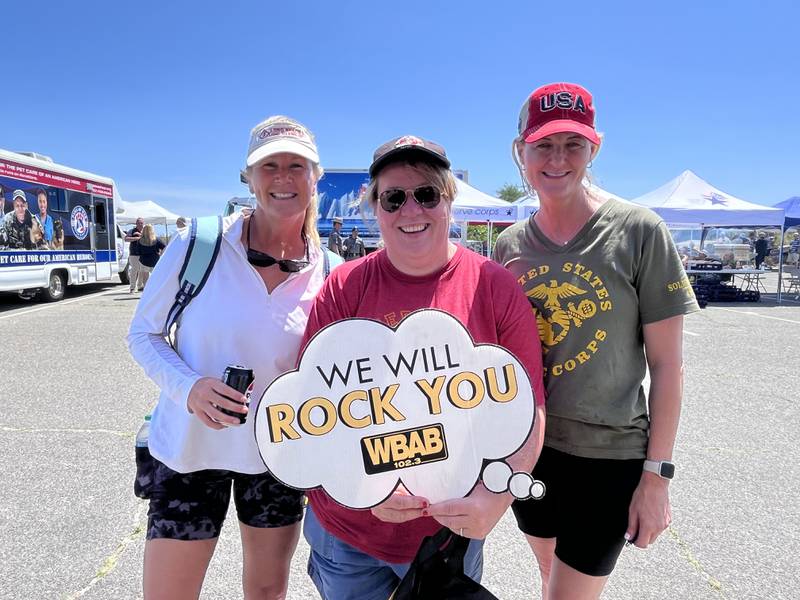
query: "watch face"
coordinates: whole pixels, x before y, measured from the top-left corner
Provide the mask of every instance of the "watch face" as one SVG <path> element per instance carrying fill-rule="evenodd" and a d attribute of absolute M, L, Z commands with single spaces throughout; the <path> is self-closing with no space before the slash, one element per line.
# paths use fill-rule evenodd
<path fill-rule="evenodd" d="M 668 462 L 660 462 L 660 476 L 667 479 L 671 479 L 674 477 L 675 469 L 675 464 Z"/>

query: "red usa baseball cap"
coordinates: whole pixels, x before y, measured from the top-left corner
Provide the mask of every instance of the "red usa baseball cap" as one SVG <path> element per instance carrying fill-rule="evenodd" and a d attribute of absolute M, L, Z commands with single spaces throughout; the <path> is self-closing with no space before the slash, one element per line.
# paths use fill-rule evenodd
<path fill-rule="evenodd" d="M 374 178 L 378 171 L 390 163 L 406 159 L 426 161 L 448 168 L 450 167 L 450 162 L 443 147 L 437 143 L 411 135 L 405 135 L 384 143 L 375 150 L 372 163 L 369 169 L 370 178 Z"/>
<path fill-rule="evenodd" d="M 583 136 L 599 146 L 600 140 L 594 126 L 595 114 L 592 96 L 585 88 L 576 84 L 561 82 L 545 85 L 533 91 L 523 105 L 520 114 L 518 126 L 519 135 L 527 144 L 556 133 L 574 132 Z"/>

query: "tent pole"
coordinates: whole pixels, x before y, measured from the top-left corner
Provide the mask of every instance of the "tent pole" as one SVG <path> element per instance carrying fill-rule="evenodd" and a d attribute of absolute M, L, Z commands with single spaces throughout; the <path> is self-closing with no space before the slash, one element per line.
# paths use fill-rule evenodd
<path fill-rule="evenodd" d="M 489 221 L 487 224 L 487 255 L 486 253 L 487 258 L 491 256 L 491 249 L 492 251 L 491 245 L 493 226 L 493 222 Z"/>
<path fill-rule="evenodd" d="M 782 282 L 783 260 L 782 261 L 783 253 L 783 246 L 784 236 L 785 222 L 781 226 L 781 232 L 778 249 L 779 251 L 779 272 L 777 296 L 777 303 L 780 304 L 782 303 Z"/>

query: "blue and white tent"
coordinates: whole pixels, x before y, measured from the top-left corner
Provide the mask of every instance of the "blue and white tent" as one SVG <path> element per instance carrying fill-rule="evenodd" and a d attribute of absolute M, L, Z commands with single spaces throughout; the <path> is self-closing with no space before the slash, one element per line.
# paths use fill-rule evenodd
<path fill-rule="evenodd" d="M 678 176 L 655 190 L 633 199 L 632 202 L 650 208 L 662 217 L 668 225 L 687 224 L 696 224 L 704 227 L 715 226 L 770 226 L 781 227 L 784 222 L 784 211 L 780 208 L 774 208 L 745 201 L 714 187 L 691 171 L 687 170 Z"/>
<path fill-rule="evenodd" d="M 786 228 L 792 227 L 800 225 L 800 196 L 795 196 L 774 205 L 774 208 L 779 208 L 784 209 L 785 217 L 784 223 Z"/>

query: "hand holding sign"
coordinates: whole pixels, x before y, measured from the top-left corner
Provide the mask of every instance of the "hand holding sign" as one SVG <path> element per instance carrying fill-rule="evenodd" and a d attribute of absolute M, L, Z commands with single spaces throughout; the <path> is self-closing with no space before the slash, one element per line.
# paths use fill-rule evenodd
<path fill-rule="evenodd" d="M 371 509 L 372 514 L 382 521 L 396 523 L 400 523 L 410 521 L 425 516 L 430 504 L 426 498 L 410 495 L 406 489 L 401 485 L 382 503 Z"/>
<path fill-rule="evenodd" d="M 264 463 L 277 478 L 289 486 L 307 490 L 321 485 L 335 501 L 352 508 L 370 508 L 383 502 L 401 482 L 411 495 L 423 497 L 433 503 L 468 495 L 479 479 L 484 462 L 502 459 L 515 453 L 527 440 L 534 421 L 534 399 L 527 373 L 517 359 L 503 348 L 492 345 L 475 345 L 465 327 L 448 314 L 437 310 L 421 310 L 406 317 L 396 330 L 376 321 L 361 319 L 344 320 L 322 329 L 307 345 L 297 370 L 277 378 L 264 393 L 256 414 L 256 438 Z M 342 339 L 358 342 L 348 345 L 349 354 L 340 352 Z M 507 487 L 493 480 L 491 491 L 506 491 Z"/>

